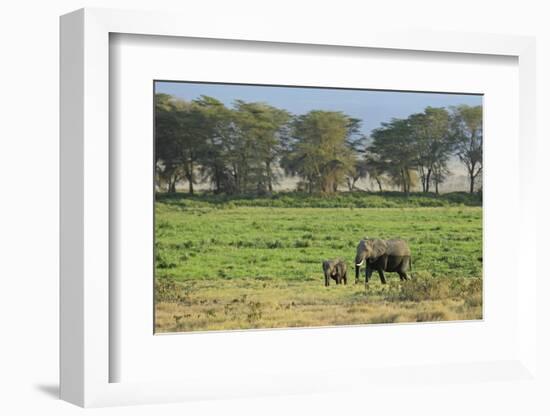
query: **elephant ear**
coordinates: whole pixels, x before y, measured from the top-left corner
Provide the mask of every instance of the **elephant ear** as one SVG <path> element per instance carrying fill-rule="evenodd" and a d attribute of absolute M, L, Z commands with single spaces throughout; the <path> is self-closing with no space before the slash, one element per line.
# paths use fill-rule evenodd
<path fill-rule="evenodd" d="M 329 273 L 330 274 L 332 274 L 335 267 L 334 263 L 332 261 L 328 260 L 326 260 L 323 264 L 323 270 Z"/>
<path fill-rule="evenodd" d="M 375 240 L 369 240 L 371 252 L 370 258 L 374 258 L 376 259 L 380 257 L 386 253 L 387 249 L 387 245 L 385 241 L 383 240 L 377 239 L 373 239 Z"/>

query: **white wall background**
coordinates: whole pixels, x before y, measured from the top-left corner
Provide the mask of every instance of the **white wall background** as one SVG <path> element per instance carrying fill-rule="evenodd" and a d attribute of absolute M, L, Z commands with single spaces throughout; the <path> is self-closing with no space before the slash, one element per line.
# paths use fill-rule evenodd
<path fill-rule="evenodd" d="M 61 415 L 81 413 L 81 409 L 57 400 L 58 368 L 58 63 L 58 16 L 81 7 L 103 7 L 178 10 L 209 22 L 208 16 L 246 16 L 251 19 L 280 21 L 282 30 L 288 25 L 301 25 L 306 32 L 309 24 L 323 25 L 329 33 L 347 25 L 364 26 L 386 24 L 447 30 L 536 35 L 538 44 L 538 93 L 539 173 L 537 188 L 547 193 L 548 172 L 546 158 L 550 153 L 549 144 L 550 130 L 547 118 L 550 114 L 550 12 L 546 10 L 547 1 L 523 0 L 463 0 L 457 1 L 427 0 L 249 1 L 89 0 L 85 2 L 64 0 L 7 0 L 0 7 L 0 83 L 0 176 L 2 195 L 0 206 L 0 367 L 0 414 L 11 415 L 36 413 Z M 415 414 L 549 414 L 548 388 L 532 390 L 529 385 L 520 386 L 504 383 L 471 386 L 464 384 L 434 386 L 429 397 L 412 389 L 397 396 L 390 390 L 383 397 L 353 396 L 344 394 L 269 398 L 92 410 L 97 414 L 121 415 L 130 414 L 264 414 Z M 550 285 L 543 281 L 538 285 L 540 316 L 540 364 L 546 378 L 550 374 L 547 357 L 549 349 L 549 305 L 544 300 Z M 548 226 L 546 196 L 539 197 L 539 265 L 545 263 L 549 245 L 543 241 Z"/>

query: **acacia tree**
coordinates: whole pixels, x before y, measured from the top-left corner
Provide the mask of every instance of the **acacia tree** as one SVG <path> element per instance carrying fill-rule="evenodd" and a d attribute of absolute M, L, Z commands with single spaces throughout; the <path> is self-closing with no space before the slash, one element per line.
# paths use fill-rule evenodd
<path fill-rule="evenodd" d="M 196 173 L 202 154 L 205 150 L 205 146 L 208 130 L 205 130 L 206 120 L 204 113 L 196 105 L 192 105 L 184 111 L 178 111 L 177 117 L 181 127 L 179 139 L 182 164 L 184 175 L 189 187 L 189 194 L 194 195 L 194 185 L 196 182 Z"/>
<path fill-rule="evenodd" d="M 452 133 L 456 154 L 467 170 L 469 179 L 469 192 L 474 193 L 475 183 L 482 171 L 482 146 L 483 142 L 482 123 L 482 106 L 473 106 L 461 105 L 451 108 L 452 122 Z"/>
<path fill-rule="evenodd" d="M 348 188 L 350 192 L 356 189 L 356 184 L 359 180 L 368 177 L 368 166 L 365 159 L 358 157 L 354 163 L 353 169 L 351 169 L 346 176 L 346 181 Z"/>
<path fill-rule="evenodd" d="M 446 161 L 443 163 L 435 163 L 433 167 L 433 171 L 432 180 L 434 184 L 435 188 L 435 193 L 439 195 L 439 185 L 443 183 L 451 173 L 447 165 Z"/>
<path fill-rule="evenodd" d="M 370 179 L 375 181 L 378 187 L 379 192 L 383 192 L 383 188 L 384 176 L 385 168 L 384 163 L 379 160 L 377 155 L 371 154 L 367 151 L 365 158 L 365 166 L 367 175 Z"/>
<path fill-rule="evenodd" d="M 416 180 L 415 171 L 417 167 L 417 150 L 415 146 L 415 142 L 411 139 L 412 131 L 409 119 L 393 119 L 388 123 L 382 123 L 382 126 L 371 133 L 372 142 L 367 151 L 367 158 L 373 163 L 389 177 L 393 184 L 401 188 L 403 192 L 409 193 Z"/>
<path fill-rule="evenodd" d="M 201 135 L 202 144 L 198 147 L 200 151 L 200 171 L 203 179 L 210 181 L 215 192 L 238 193 L 259 192 L 272 192 L 277 179 L 276 171 L 281 153 L 283 138 L 286 134 L 288 122 L 292 116 L 286 111 L 261 103 L 248 103 L 241 100 L 235 101 L 233 108 L 228 108 L 220 101 L 208 96 L 202 96 L 192 102 L 201 112 Z"/>
<path fill-rule="evenodd" d="M 229 109 L 220 101 L 214 98 L 207 96 L 201 96 L 195 103 L 202 111 L 204 118 L 203 131 L 204 129 L 204 144 L 200 160 L 200 171 L 203 180 L 210 181 L 215 193 L 225 192 L 228 193 L 233 193 L 237 192 L 235 177 L 235 173 L 232 169 L 233 161 L 232 157 L 235 152 L 235 141 L 234 114 L 233 110 Z"/>
<path fill-rule="evenodd" d="M 365 143 L 367 140 L 367 136 L 360 133 L 361 119 L 349 118 L 348 129 L 348 138 L 346 139 L 346 143 L 352 151 L 354 158 L 353 166 L 348 170 L 345 176 L 346 183 L 350 192 L 356 189 L 356 184 L 359 180 L 368 177 L 368 168 L 365 159 L 363 155 L 365 151 Z"/>
<path fill-rule="evenodd" d="M 291 137 L 287 146 L 287 151 L 282 161 L 282 165 L 288 174 L 300 176 L 309 193 L 320 191 L 324 193 L 332 193 L 337 191 L 338 185 L 343 184 L 346 176 L 354 167 L 355 160 L 353 150 L 349 144 L 350 138 L 357 132 L 358 122 L 343 113 L 315 110 L 294 119 L 291 129 Z"/>
<path fill-rule="evenodd" d="M 411 115 L 408 120 L 411 128 L 411 135 L 410 139 L 413 140 L 416 148 L 417 158 L 416 163 L 422 186 L 423 192 L 429 192 L 431 182 L 435 184 L 437 189 L 443 179 L 446 172 L 448 172 L 447 163 L 453 151 L 453 143 L 450 132 L 450 117 L 448 111 L 444 108 L 439 108 L 427 107 L 423 113 L 415 114 Z"/>
<path fill-rule="evenodd" d="M 287 124 L 292 116 L 287 111 L 275 108 L 264 103 L 247 103 L 238 99 L 235 104 L 235 119 L 241 138 L 241 160 L 246 167 L 247 177 L 243 188 L 248 184 L 254 187 L 256 192 L 260 193 L 273 191 L 273 185 L 278 181 L 275 169 L 282 150 L 282 137 L 287 134 Z"/>
<path fill-rule="evenodd" d="M 159 187 L 165 184 L 168 192 L 175 192 L 177 182 L 184 178 L 185 174 L 182 168 L 181 149 L 181 143 L 179 139 L 181 131 L 181 126 L 178 117 L 178 112 L 183 111 L 189 107 L 189 103 L 175 99 L 171 96 L 166 94 L 157 94 L 155 98 L 155 138 L 156 142 L 155 151 L 155 168 L 157 184 Z"/>

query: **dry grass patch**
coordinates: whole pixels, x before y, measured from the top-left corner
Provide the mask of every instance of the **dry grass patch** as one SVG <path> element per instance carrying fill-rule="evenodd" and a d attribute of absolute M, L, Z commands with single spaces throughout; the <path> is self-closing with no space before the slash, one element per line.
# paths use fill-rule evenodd
<path fill-rule="evenodd" d="M 156 304 L 156 332 L 173 332 L 262 328 L 307 327 L 408 322 L 424 322 L 477 319 L 482 318 L 481 285 L 474 284 L 468 279 L 460 283 L 447 279 L 433 279 L 429 283 L 409 281 L 382 285 L 377 282 L 370 282 L 365 292 L 364 285 L 332 286 L 326 289 L 320 282 L 304 281 L 285 285 L 278 282 L 239 279 L 221 281 L 215 288 L 207 281 L 179 282 L 170 287 L 178 293 L 163 292 L 162 298 Z M 410 300 L 408 284 L 412 287 L 426 287 L 420 300 Z M 425 299 L 427 293 L 431 293 L 435 299 Z"/>

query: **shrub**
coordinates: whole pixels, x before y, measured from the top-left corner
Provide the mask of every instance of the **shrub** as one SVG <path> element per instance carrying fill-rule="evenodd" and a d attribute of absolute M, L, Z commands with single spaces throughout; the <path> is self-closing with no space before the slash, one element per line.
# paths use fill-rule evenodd
<path fill-rule="evenodd" d="M 173 268 L 177 266 L 177 259 L 168 252 L 160 248 L 159 247 L 156 251 L 155 255 L 156 261 L 156 267 L 159 269 L 168 269 Z"/>
<path fill-rule="evenodd" d="M 474 308 L 482 306 L 482 294 L 480 293 L 478 294 L 477 294 L 466 297 L 464 302 L 466 306 L 471 307 L 469 308 Z"/>
<path fill-rule="evenodd" d="M 248 309 L 247 320 L 251 323 L 261 319 L 262 317 L 262 310 L 261 303 L 259 302 L 254 302 L 252 301 L 248 303 Z"/>
<path fill-rule="evenodd" d="M 160 277 L 155 279 L 155 302 L 182 302 L 186 300 L 185 294 L 180 291 L 177 284 L 173 278 L 169 277 Z"/>
<path fill-rule="evenodd" d="M 284 244 L 279 240 L 274 240 L 266 243 L 267 248 L 271 249 L 282 248 L 284 247 Z"/>
<path fill-rule="evenodd" d="M 448 298 L 450 293 L 450 284 L 449 279 L 423 278 L 418 277 L 409 281 L 401 282 L 397 291 L 390 293 L 389 298 L 393 301 L 412 301 L 417 302 L 425 300 L 436 300 Z"/>

